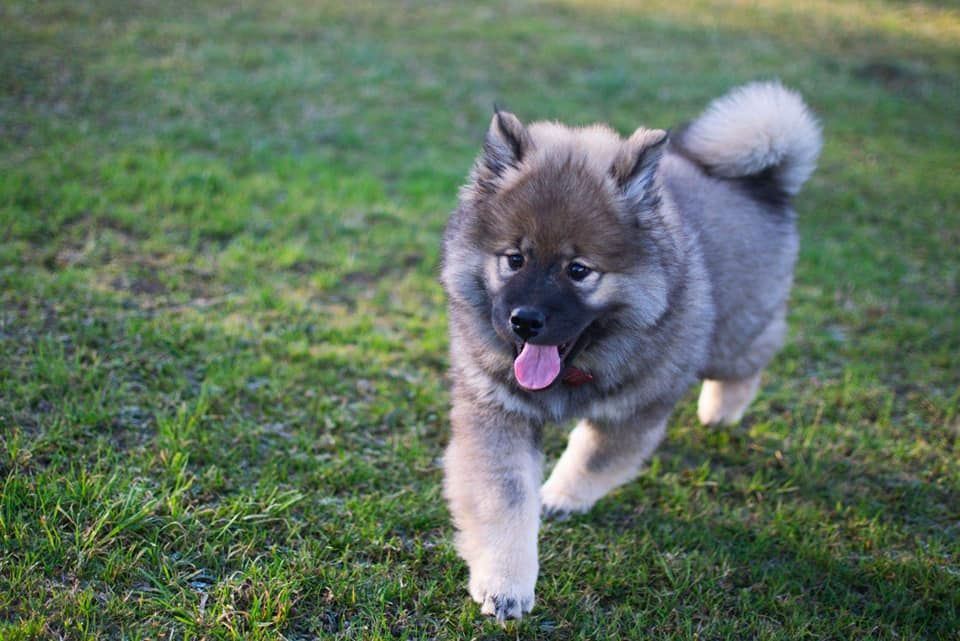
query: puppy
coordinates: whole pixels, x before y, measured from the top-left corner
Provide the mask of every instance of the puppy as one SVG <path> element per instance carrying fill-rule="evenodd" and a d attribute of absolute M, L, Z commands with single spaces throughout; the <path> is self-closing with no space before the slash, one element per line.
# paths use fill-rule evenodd
<path fill-rule="evenodd" d="M 469 592 L 484 613 L 500 620 L 518 619 L 533 607 L 538 568 L 537 537 L 541 513 L 584 512 L 609 491 L 633 478 L 661 440 L 672 408 L 691 385 L 703 380 L 697 415 L 706 424 L 737 422 L 757 392 L 761 372 L 785 341 L 786 309 L 798 247 L 791 199 L 812 173 L 821 147 L 820 127 L 798 94 L 772 82 L 745 85 L 714 101 L 700 117 L 670 138 L 664 130 L 640 128 L 625 140 L 603 124 L 576 129 L 547 121 L 525 125 L 513 114 L 498 110 L 444 234 L 442 279 L 449 302 L 450 363 L 452 380 L 451 439 L 445 455 L 445 492 L 457 531 L 456 545 L 470 569 Z M 540 433 L 545 423 L 580 418 L 558 463 L 543 487 Z"/>

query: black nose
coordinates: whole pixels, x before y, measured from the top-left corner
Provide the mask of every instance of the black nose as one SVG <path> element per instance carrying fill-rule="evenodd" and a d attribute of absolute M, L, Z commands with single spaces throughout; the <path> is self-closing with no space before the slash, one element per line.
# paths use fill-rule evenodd
<path fill-rule="evenodd" d="M 543 328 L 546 320 L 544 313 L 535 307 L 524 306 L 516 308 L 512 312 L 510 318 L 512 329 L 518 336 L 525 340 L 535 337 Z"/>

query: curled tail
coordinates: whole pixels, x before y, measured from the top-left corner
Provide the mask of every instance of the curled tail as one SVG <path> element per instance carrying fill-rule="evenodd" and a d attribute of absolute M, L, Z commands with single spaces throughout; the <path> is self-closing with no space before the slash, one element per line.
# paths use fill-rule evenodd
<path fill-rule="evenodd" d="M 814 170 L 822 144 L 821 129 L 816 119 L 798 94 L 776 82 L 756 82 L 739 87 L 712 102 L 705 111 L 680 134 L 678 142 L 684 153 L 700 163 L 713 175 L 725 178 L 742 178 L 761 175 L 767 176 L 779 190 L 789 196 L 795 195 Z"/>

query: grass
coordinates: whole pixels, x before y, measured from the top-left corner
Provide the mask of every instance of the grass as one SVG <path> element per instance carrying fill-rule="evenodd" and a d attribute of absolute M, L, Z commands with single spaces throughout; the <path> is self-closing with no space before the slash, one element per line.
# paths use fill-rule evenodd
<path fill-rule="evenodd" d="M 451 3 L 6 2 L 0 10 L 0 514 L 0 639 L 517 639 L 956 639 L 960 623 L 960 286 L 960 43 L 960 14 L 950 2 L 721 2 L 714 0 Z M 803 243 L 793 299 L 790 344 L 768 372 L 761 396 L 739 428 L 705 429 L 695 421 L 692 395 L 679 407 L 650 470 L 583 517 L 544 526 L 537 609 L 505 630 L 483 619 L 465 593 L 466 570 L 453 551 L 437 461 L 445 441 L 447 405 L 445 304 L 437 281 L 439 236 L 496 100 L 526 119 L 603 120 L 628 133 L 635 125 L 675 126 L 735 83 L 776 76 L 802 91 L 825 122 L 826 145 L 820 169 L 797 202 Z M 545 436 L 549 460 L 562 451 L 564 429 Z"/>

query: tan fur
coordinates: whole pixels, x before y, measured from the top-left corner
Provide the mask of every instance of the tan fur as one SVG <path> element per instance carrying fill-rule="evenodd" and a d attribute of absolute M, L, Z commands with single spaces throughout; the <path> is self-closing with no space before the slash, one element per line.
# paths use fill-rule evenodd
<path fill-rule="evenodd" d="M 740 380 L 717 381 L 708 379 L 704 381 L 698 401 L 698 418 L 704 425 L 732 425 L 738 423 L 758 390 L 761 376 L 759 372 L 747 378 Z"/>
<path fill-rule="evenodd" d="M 567 447 L 541 491 L 541 498 L 546 512 L 567 513 L 587 512 L 602 496 L 633 479 L 660 442 L 666 430 L 666 419 L 654 420 L 649 429 L 641 430 L 633 423 L 614 430 L 609 424 L 600 427 L 588 421 L 581 421 L 570 434 Z M 624 433 L 636 438 L 623 439 Z M 603 464 L 597 465 L 598 459 Z"/>

